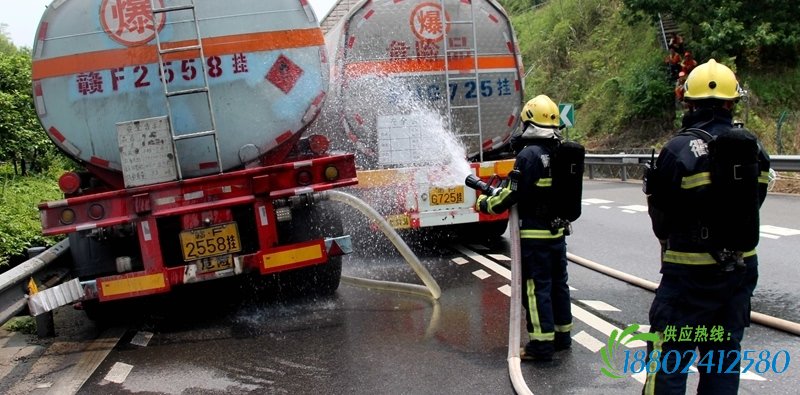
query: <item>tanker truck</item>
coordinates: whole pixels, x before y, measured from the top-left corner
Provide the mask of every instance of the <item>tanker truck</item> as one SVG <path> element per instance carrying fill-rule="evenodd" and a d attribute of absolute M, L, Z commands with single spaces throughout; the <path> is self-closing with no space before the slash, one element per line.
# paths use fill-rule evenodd
<path fill-rule="evenodd" d="M 343 18 L 326 32 L 326 44 L 331 55 L 331 92 L 317 121 L 319 131 L 329 137 L 333 148 L 355 153 L 359 180 L 354 192 L 377 208 L 396 229 L 407 229 L 446 226 L 497 236 L 506 231 L 507 215 L 484 215 L 472 209 L 478 196 L 463 186 L 466 175 L 475 174 L 486 182 L 492 175 L 504 179 L 513 167 L 513 155 L 508 148 L 511 132 L 518 127 L 523 95 L 523 72 L 520 52 L 509 18 L 501 6 L 494 0 L 409 0 L 405 1 L 357 1 Z"/>
<path fill-rule="evenodd" d="M 330 81 L 324 39 L 314 12 L 305 0 L 230 1 L 194 0 L 54 0 L 42 16 L 33 50 L 32 77 L 36 112 L 52 143 L 86 170 L 67 172 L 57 181 L 65 199 L 38 205 L 44 235 L 67 235 L 73 260 L 71 282 L 79 284 L 81 303 L 88 313 L 99 310 L 106 302 L 168 292 L 182 285 L 244 274 L 278 276 L 318 294 L 332 294 L 339 286 L 342 255 L 353 251 L 349 235 L 343 234 L 341 217 L 325 202 L 314 198 L 317 192 L 357 184 L 354 155 L 328 153 L 329 140 L 308 129 L 324 102 Z"/>

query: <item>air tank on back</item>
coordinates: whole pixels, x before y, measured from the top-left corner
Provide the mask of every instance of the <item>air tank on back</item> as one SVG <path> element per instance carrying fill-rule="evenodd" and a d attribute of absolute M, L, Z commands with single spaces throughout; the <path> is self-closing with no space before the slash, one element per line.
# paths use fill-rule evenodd
<path fill-rule="evenodd" d="M 167 12 L 153 12 L 151 1 L 85 0 L 54 0 L 45 12 L 39 26 L 33 52 L 33 83 L 36 109 L 44 129 L 59 148 L 113 185 L 121 186 L 120 146 L 117 136 L 117 124 L 167 115 L 177 136 L 214 131 L 203 136 L 174 141 L 183 178 L 219 173 L 254 163 L 277 163 L 283 161 L 292 145 L 317 114 L 328 89 L 328 67 L 322 33 L 312 10 L 305 0 L 228 1 L 194 0 L 194 6 L 179 10 L 172 8 L 193 3 L 185 0 L 151 0 L 156 8 Z M 203 53 L 198 48 L 198 31 Z M 215 138 L 219 146 L 219 156 L 215 147 Z M 160 57 L 157 42 L 162 43 Z M 202 92 L 207 87 L 208 97 Z"/>
<path fill-rule="evenodd" d="M 518 117 L 523 96 L 522 65 L 516 38 L 507 15 L 499 4 L 492 0 L 446 0 L 442 1 L 408 0 L 404 1 L 374 0 L 358 2 L 342 20 L 326 33 L 326 44 L 331 55 L 331 92 L 320 117 L 319 128 L 332 139 L 334 147 L 356 152 L 359 165 L 363 168 L 375 168 L 398 163 L 380 158 L 381 144 L 388 144 L 379 135 L 380 123 L 403 121 L 396 116 L 428 111 L 438 115 L 445 127 L 461 140 L 472 160 L 482 160 L 505 147 L 519 122 Z M 411 143 L 426 144 L 424 137 Z"/>

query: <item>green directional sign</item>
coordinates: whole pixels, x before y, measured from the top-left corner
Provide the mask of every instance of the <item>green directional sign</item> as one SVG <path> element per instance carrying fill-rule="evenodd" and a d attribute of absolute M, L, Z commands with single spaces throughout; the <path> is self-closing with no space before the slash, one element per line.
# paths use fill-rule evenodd
<path fill-rule="evenodd" d="M 564 126 L 568 128 L 574 127 L 575 120 L 574 117 L 574 107 L 572 103 L 559 103 L 560 123 Z"/>

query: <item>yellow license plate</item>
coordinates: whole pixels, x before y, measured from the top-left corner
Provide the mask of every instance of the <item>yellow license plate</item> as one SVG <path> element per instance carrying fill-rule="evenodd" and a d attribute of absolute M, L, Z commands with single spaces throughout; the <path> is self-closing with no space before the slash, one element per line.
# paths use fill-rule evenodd
<path fill-rule="evenodd" d="M 463 203 L 464 201 L 464 186 L 455 186 L 457 187 L 443 188 L 434 187 L 429 189 L 430 205 L 447 205 Z"/>
<path fill-rule="evenodd" d="M 209 227 L 190 230 L 181 232 L 179 236 L 185 262 L 205 258 L 229 254 L 241 251 L 241 244 L 236 223 L 233 222 Z"/>
<path fill-rule="evenodd" d="M 387 220 L 392 227 L 396 229 L 407 229 L 411 227 L 410 221 L 410 217 L 404 213 L 399 215 L 391 215 L 387 217 Z"/>
<path fill-rule="evenodd" d="M 197 273 L 201 274 L 223 270 L 233 268 L 233 259 L 232 255 L 226 255 L 224 256 L 220 256 L 202 259 L 197 262 Z"/>

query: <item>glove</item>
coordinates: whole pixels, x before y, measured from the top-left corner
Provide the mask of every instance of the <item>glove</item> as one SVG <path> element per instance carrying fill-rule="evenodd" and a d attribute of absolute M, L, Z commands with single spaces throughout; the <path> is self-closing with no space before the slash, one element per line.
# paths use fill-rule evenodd
<path fill-rule="evenodd" d="M 482 194 L 481 193 L 478 198 L 475 205 L 475 210 L 484 213 L 484 214 L 488 214 L 488 200 L 489 196 Z"/>

